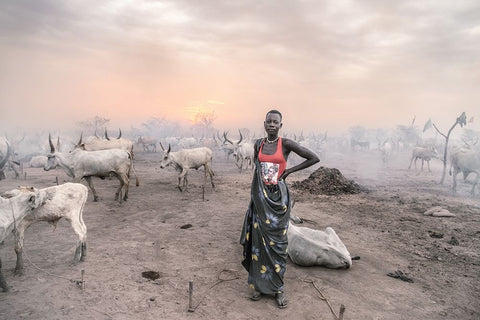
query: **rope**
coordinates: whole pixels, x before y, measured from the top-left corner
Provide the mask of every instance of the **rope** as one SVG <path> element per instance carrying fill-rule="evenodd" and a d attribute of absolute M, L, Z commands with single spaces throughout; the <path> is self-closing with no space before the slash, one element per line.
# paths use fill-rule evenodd
<path fill-rule="evenodd" d="M 23 253 L 26 258 L 30 264 L 38 270 L 50 276 L 62 279 L 67 280 L 76 284 L 80 286 L 82 285 L 82 281 L 73 279 L 58 275 L 53 274 L 47 271 L 42 269 L 32 262 L 29 257 L 24 248 L 23 249 Z"/>
<path fill-rule="evenodd" d="M 339 320 L 343 319 L 343 315 L 342 308 L 340 309 L 341 311 L 340 315 L 337 315 L 333 309 L 331 305 L 327 296 L 319 289 L 314 281 L 310 279 L 305 279 L 301 281 L 303 281 L 309 283 L 311 283 L 319 294 L 320 295 L 320 299 L 326 302 L 335 319 L 338 320 Z"/>
<path fill-rule="evenodd" d="M 207 289 L 208 290 L 212 289 L 213 288 L 219 284 L 224 282 L 231 281 L 239 279 L 239 276 L 236 270 L 230 269 L 224 269 L 220 271 L 217 277 L 218 281 L 216 282 Z M 205 299 L 207 297 L 208 293 L 203 296 L 203 297 L 197 304 L 193 309 L 192 312 L 196 310 Z M 222 280 L 222 273 L 224 273 L 225 272 L 229 272 L 233 274 L 233 277 L 229 278 L 223 278 Z"/>

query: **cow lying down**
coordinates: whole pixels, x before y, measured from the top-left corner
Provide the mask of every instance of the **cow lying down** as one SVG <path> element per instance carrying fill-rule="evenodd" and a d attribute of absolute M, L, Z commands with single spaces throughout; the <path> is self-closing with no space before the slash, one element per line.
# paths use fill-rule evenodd
<path fill-rule="evenodd" d="M 349 268 L 352 264 L 352 258 L 349 252 L 332 227 L 327 227 L 325 231 L 296 226 L 292 221 L 301 222 L 299 218 L 292 216 L 288 230 L 288 252 L 289 256 L 294 263 L 301 266 L 321 266 L 334 269 L 343 268 Z"/>

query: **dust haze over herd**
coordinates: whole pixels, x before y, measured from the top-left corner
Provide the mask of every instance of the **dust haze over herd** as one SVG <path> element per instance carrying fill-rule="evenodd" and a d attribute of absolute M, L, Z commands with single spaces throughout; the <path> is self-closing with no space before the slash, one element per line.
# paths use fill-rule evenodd
<path fill-rule="evenodd" d="M 480 127 L 479 101 L 480 65 L 480 4 L 476 1 L 405 1 L 387 4 L 376 1 L 298 1 L 294 3 L 243 1 L 239 3 L 224 2 L 158 1 L 77 1 L 66 3 L 47 1 L 7 1 L 0 2 L 0 55 L 2 70 L 0 74 L 0 129 L 14 142 L 23 141 L 15 148 L 20 158 L 48 152 L 48 134 L 60 138 L 64 151 L 71 150 L 82 132 L 85 137 L 108 130 L 110 136 L 117 137 L 119 127 L 124 137 L 136 141 L 141 137 L 153 138 L 165 143 L 171 139 L 213 137 L 228 132 L 229 138 L 239 140 L 239 129 L 250 139 L 264 135 L 262 124 L 266 111 L 275 107 L 284 114 L 284 125 L 280 135 L 299 140 L 325 138 L 324 145 L 313 148 L 326 160 L 325 149 L 336 152 L 356 149 L 350 146 L 353 140 L 370 143 L 372 151 L 387 139 L 409 155 L 415 145 L 433 143 L 440 148 L 445 139 L 432 127 L 424 129 L 429 120 L 443 133 L 447 132 L 463 111 L 467 115 L 467 126 L 452 131 L 452 144 L 463 145 L 465 139 L 473 143 Z"/>
<path fill-rule="evenodd" d="M 7 1 L 0 2 L 0 54 L 2 69 L 0 76 L 0 127 L 10 131 L 22 128 L 60 131 L 75 128 L 77 122 L 98 116 L 111 119 L 108 125 L 113 130 L 120 127 L 126 132 L 153 118 L 192 125 L 198 112 L 215 114 L 214 127 L 220 130 L 247 128 L 259 135 L 264 112 L 274 106 L 285 114 L 285 132 L 342 134 L 353 126 L 372 128 L 394 128 L 398 125 L 409 125 L 415 116 L 419 127 L 430 119 L 445 129 L 463 112 L 478 119 L 480 30 L 478 1 L 405 1 L 388 4 L 376 1 L 299 1 L 291 3 L 244 1 L 240 3 L 225 2 L 157 1 L 77 1 L 65 3 L 50 1 Z"/>

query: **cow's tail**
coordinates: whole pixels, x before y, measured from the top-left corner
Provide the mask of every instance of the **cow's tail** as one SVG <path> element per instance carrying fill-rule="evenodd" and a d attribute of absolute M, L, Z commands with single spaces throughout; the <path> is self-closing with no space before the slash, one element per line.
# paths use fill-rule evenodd
<path fill-rule="evenodd" d="M 137 188 L 139 185 L 139 180 L 136 174 L 136 172 L 134 166 L 133 152 L 131 152 L 130 154 L 129 152 L 129 156 L 131 160 L 131 161 L 129 173 L 130 173 L 130 171 L 133 171 L 134 176 L 135 174 L 136 184 Z"/>

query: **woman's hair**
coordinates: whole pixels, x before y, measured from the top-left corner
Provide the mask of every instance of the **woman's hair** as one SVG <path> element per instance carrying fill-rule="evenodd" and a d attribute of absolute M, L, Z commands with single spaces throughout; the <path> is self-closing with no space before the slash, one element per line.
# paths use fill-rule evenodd
<path fill-rule="evenodd" d="M 279 115 L 281 120 L 282 120 L 282 116 L 281 112 L 275 109 L 273 109 L 271 110 L 266 113 L 266 117 L 268 114 L 274 113 Z"/>

